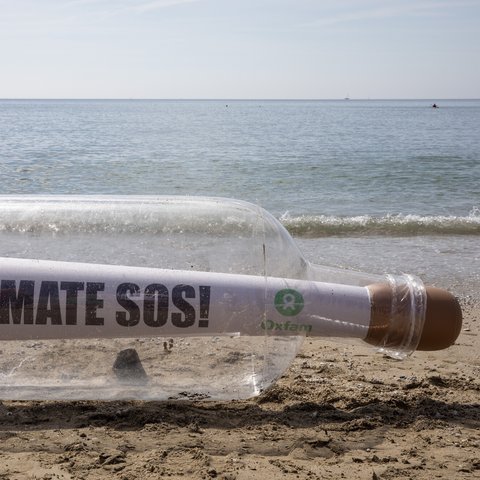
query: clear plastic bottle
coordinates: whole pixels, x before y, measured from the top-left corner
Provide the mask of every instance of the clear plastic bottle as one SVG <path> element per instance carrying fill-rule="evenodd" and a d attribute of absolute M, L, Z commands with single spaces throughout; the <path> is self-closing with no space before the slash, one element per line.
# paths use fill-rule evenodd
<path fill-rule="evenodd" d="M 2 196 L 0 202 L 0 399 L 240 399 L 258 395 L 272 384 L 291 364 L 307 334 L 360 338 L 396 358 L 404 358 L 417 348 L 434 349 L 448 347 L 460 332 L 461 316 L 457 302 L 447 292 L 426 289 L 418 278 L 408 275 L 383 277 L 318 266 L 307 262 L 284 227 L 262 208 L 245 202 L 218 198 L 133 196 Z"/>

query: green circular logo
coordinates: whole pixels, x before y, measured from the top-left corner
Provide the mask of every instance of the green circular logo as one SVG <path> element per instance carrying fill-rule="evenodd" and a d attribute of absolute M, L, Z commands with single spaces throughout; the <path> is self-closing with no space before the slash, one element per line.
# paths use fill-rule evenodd
<path fill-rule="evenodd" d="M 304 307 L 304 300 L 302 295 L 298 291 L 291 289 L 284 289 L 277 292 L 275 296 L 274 302 L 276 310 L 283 316 L 294 316 L 300 313 Z"/>

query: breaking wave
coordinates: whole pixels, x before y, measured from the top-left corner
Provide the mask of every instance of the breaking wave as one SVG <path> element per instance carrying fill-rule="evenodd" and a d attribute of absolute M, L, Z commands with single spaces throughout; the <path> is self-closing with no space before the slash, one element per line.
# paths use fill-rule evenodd
<path fill-rule="evenodd" d="M 4 204 L 0 210 L 0 233 L 28 234 L 32 235 L 43 234 L 99 233 L 110 234 L 122 233 L 143 234 L 163 234 L 206 233 L 210 235 L 247 236 L 258 232 L 258 211 L 233 204 L 223 210 L 216 203 L 189 204 L 170 202 L 148 204 L 133 200 L 104 204 L 94 201 L 70 203 L 65 200 L 61 205 L 44 200 L 40 202 L 12 201 Z M 346 216 L 305 214 L 299 215 L 291 215 L 287 212 L 280 216 L 279 220 L 290 233 L 298 237 L 317 238 L 335 236 L 370 236 L 461 235 L 480 235 L 480 209 L 475 206 L 467 216 L 444 215 L 388 214 L 381 216 L 368 215 Z"/>
<path fill-rule="evenodd" d="M 286 229 L 293 235 L 312 238 L 334 236 L 365 236 L 369 235 L 392 236 L 439 235 L 480 235 L 480 211 L 475 209 L 467 216 L 442 216 L 438 215 L 426 216 L 411 214 L 407 215 L 399 214 L 390 214 L 378 217 L 369 215 L 351 216 L 306 215 L 290 216 L 288 212 L 282 215 L 279 219 Z"/>

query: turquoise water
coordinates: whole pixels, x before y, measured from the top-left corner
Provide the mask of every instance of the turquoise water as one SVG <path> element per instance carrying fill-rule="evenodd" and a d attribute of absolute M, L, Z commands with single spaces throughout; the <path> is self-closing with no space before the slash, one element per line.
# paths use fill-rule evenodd
<path fill-rule="evenodd" d="M 433 100 L 397 101 L 198 101 L 2 100 L 0 104 L 0 194 L 167 194 L 220 196 L 237 198 L 260 204 L 279 218 L 295 237 L 308 259 L 318 263 L 347 267 L 377 273 L 402 271 L 419 274 L 428 282 L 453 289 L 458 293 L 480 296 L 480 100 L 443 100 L 437 109 L 430 108 Z"/>

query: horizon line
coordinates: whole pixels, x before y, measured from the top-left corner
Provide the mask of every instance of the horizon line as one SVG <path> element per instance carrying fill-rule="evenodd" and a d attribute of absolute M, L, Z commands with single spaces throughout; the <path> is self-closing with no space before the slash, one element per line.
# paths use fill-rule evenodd
<path fill-rule="evenodd" d="M 166 98 L 144 97 L 113 97 L 111 98 L 105 97 L 15 97 L 0 97 L 0 101 L 57 101 L 61 100 L 66 101 L 223 101 L 302 101 L 394 101 L 437 101 L 480 100 L 480 97 L 396 97 L 380 97 L 376 98 L 368 97 L 319 98 L 260 98 L 235 98 L 191 97 Z"/>

